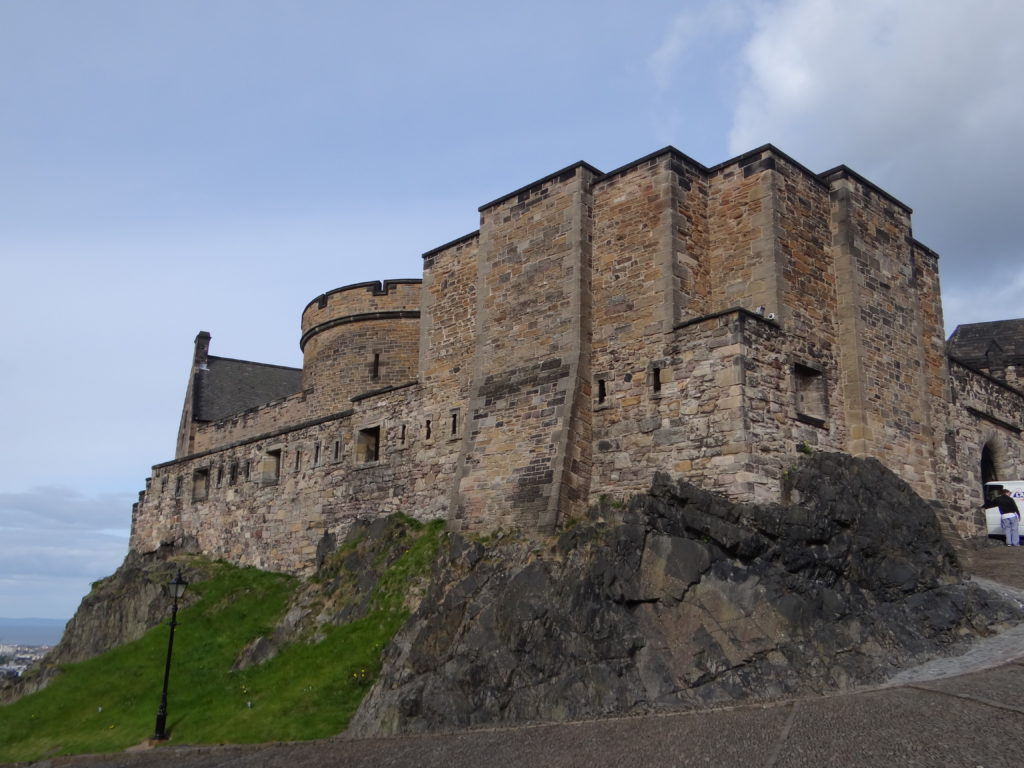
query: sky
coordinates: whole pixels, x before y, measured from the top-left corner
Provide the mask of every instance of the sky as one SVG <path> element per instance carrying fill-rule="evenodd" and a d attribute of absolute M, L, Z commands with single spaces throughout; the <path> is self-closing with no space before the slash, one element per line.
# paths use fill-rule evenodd
<path fill-rule="evenodd" d="M 172 459 L 195 334 L 212 333 L 211 354 L 299 367 L 299 312 L 319 293 L 357 281 L 422 276 L 422 253 L 479 228 L 478 206 L 581 159 L 608 171 L 670 144 L 708 167 L 769 142 L 818 173 L 844 163 L 914 209 L 914 236 L 939 253 L 946 326 L 1023 316 L 1024 268 L 1017 229 L 1024 109 L 1019 73 L 1024 71 L 1024 5 L 1016 0 L 580 0 L 513 3 L 313 0 L 0 0 L 0 399 L 0 616 L 69 618 L 92 582 L 115 571 L 127 551 L 131 507 L 153 464 Z"/>

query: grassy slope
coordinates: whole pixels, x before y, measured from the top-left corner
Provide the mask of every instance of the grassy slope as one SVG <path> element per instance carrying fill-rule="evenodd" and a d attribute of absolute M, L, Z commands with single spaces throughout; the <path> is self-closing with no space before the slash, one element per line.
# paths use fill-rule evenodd
<path fill-rule="evenodd" d="M 404 554 L 382 570 L 367 616 L 341 626 L 324 628 L 320 643 L 295 642 L 263 665 L 236 672 L 229 671 L 241 650 L 256 637 L 269 634 L 300 585 L 294 577 L 209 563 L 210 578 L 192 586 L 202 599 L 178 614 L 168 706 L 168 725 L 175 743 L 237 743 L 318 738 L 341 732 L 378 674 L 380 652 L 408 616 L 402 602 L 411 579 L 427 570 L 439 546 L 441 525 L 406 524 L 413 541 Z M 85 662 L 71 665 L 45 689 L 0 709 L 0 761 L 24 761 L 52 755 L 121 750 L 152 735 L 162 680 L 168 630 L 166 623 L 134 642 Z"/>

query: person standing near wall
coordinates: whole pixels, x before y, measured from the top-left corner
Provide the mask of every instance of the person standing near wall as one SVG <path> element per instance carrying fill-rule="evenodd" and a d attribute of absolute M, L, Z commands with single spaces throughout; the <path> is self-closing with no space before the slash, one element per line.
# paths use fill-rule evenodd
<path fill-rule="evenodd" d="M 1020 512 L 1008 489 L 1002 488 L 995 502 L 1000 511 L 1000 524 L 1005 533 L 1007 546 L 1020 546 L 1019 539 Z"/>

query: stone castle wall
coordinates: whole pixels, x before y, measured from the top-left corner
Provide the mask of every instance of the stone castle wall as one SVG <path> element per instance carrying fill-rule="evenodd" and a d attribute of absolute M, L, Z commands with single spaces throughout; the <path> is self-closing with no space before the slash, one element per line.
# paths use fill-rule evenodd
<path fill-rule="evenodd" d="M 584 306 L 584 297 L 589 297 L 593 169 L 581 163 L 481 208 L 476 325 L 471 391 L 467 409 L 466 436 L 452 508 L 455 527 L 478 528 L 492 526 L 553 530 L 560 514 L 580 513 L 586 501 L 589 477 L 568 458 L 577 450 L 576 439 L 587 440 L 585 427 L 577 422 L 577 399 L 585 397 L 589 382 L 589 334 L 581 327 L 589 318 L 589 306 Z"/>
<path fill-rule="evenodd" d="M 954 521 L 961 535 L 970 535 L 984 525 L 982 510 L 982 478 L 979 458 L 986 446 L 991 453 L 998 479 L 1024 479 L 1024 445 L 1021 436 L 1024 425 L 1024 392 L 1000 380 L 950 361 L 952 399 L 950 410 L 955 418 L 947 420 L 944 447 L 949 469 L 948 480 L 944 485 L 945 498 L 957 511 Z"/>
<path fill-rule="evenodd" d="M 816 175 L 770 146 L 708 169 L 669 147 L 605 175 L 581 162 L 480 207 L 480 230 L 424 254 L 423 279 L 348 285 L 315 298 L 302 312 L 302 391 L 208 424 L 193 420 L 187 398 L 176 461 L 157 465 L 133 514 L 132 549 L 150 550 L 169 540 L 195 540 L 203 551 L 237 562 L 284 571 L 308 571 L 325 536 L 341 535 L 354 517 L 401 511 L 421 519 L 446 517 L 455 530 L 517 529 L 551 531 L 606 495 L 624 497 L 647 488 L 655 471 L 666 471 L 739 501 L 778 502 L 785 472 L 802 451 L 837 451 L 880 458 L 925 496 L 945 503 L 957 530 L 968 536 L 976 525 L 981 450 L 997 455 L 1001 473 L 1021 473 L 1023 393 L 1007 384 L 946 362 L 936 255 L 911 238 L 910 209 L 845 167 Z"/>
<path fill-rule="evenodd" d="M 272 432 L 291 429 L 300 424 L 313 418 L 307 392 L 303 391 L 292 396 L 280 399 L 221 420 L 194 424 L 190 455 L 202 454 L 230 444 L 248 440 Z"/>

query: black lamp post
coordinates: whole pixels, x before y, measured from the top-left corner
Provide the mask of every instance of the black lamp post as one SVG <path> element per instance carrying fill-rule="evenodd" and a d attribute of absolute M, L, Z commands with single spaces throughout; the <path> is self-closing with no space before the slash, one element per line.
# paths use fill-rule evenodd
<path fill-rule="evenodd" d="M 168 683 L 171 664 L 171 658 L 178 605 L 178 601 L 183 595 L 188 584 L 182 577 L 180 567 L 174 580 L 168 583 L 167 587 L 173 601 L 165 669 L 161 699 L 156 719 L 154 739 L 163 741 L 169 737 L 166 732 L 167 700 Z"/>

